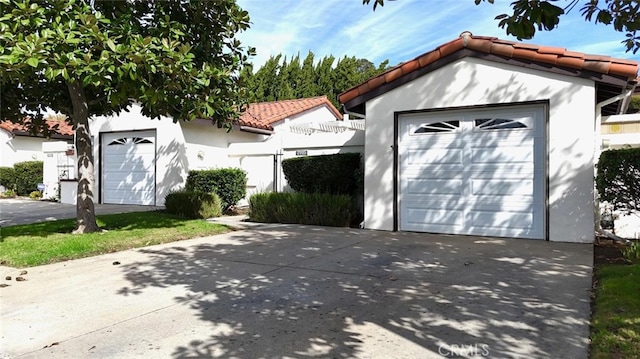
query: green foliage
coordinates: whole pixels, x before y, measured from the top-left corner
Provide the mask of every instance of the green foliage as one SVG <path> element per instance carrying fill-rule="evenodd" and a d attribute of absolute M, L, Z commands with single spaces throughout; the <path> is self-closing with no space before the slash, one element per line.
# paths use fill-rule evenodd
<path fill-rule="evenodd" d="M 79 168 L 78 194 L 83 198 L 78 211 L 78 232 L 97 231 L 93 202 L 95 181 L 92 169 L 94 163 L 88 118 L 97 115 L 112 115 L 128 109 L 134 102 L 140 104 L 143 115 L 156 119 L 167 115 L 175 121 L 210 118 L 229 130 L 245 100 L 244 92 L 239 88 L 238 73 L 254 50 L 243 48 L 235 36 L 249 27 L 249 15 L 232 0 L 200 1 L 153 1 L 141 0 L 119 1 L 65 0 L 36 1 L 28 0 L 0 0 L 0 100 L 3 118 L 25 125 L 33 132 L 47 135 L 51 133 L 42 116 L 52 110 L 66 116 L 75 129 L 75 143 L 78 156 L 84 163 Z"/>
<path fill-rule="evenodd" d="M 0 58 L 3 116 L 19 122 L 27 112 L 50 108 L 67 115 L 74 124 L 78 115 L 77 110 L 70 100 L 79 95 L 81 103 L 88 106 L 89 115 L 110 114 L 128 108 L 134 99 L 141 104 L 144 114 L 154 118 L 167 114 L 176 120 L 190 120 L 196 118 L 213 118 L 225 125 L 237 115 L 235 105 L 242 100 L 238 93 L 236 73 L 253 50 L 245 51 L 234 37 L 236 33 L 249 27 L 249 14 L 237 6 L 234 0 L 190 2 L 180 1 L 107 1 L 57 0 L 38 2 L 24 0 L 3 1 L 0 22 Z M 67 88 L 71 83 L 82 89 L 81 93 L 76 93 Z"/>
<path fill-rule="evenodd" d="M 38 183 L 43 182 L 43 161 L 26 161 L 14 164 L 16 192 L 19 195 L 28 195 L 37 188 Z"/>
<path fill-rule="evenodd" d="M 249 201 L 250 205 L 249 214 L 250 219 L 257 222 L 270 223 L 288 223 L 341 227 L 348 227 L 358 216 L 351 196 L 341 195 L 333 195 L 317 193 L 260 193 L 251 196 Z"/>
<path fill-rule="evenodd" d="M 637 96 L 632 96 L 628 107 L 626 113 L 636 113 L 640 112 L 640 96 L 639 96 L 635 95 Z"/>
<path fill-rule="evenodd" d="M 223 210 L 227 210 L 229 207 L 233 206 L 246 195 L 246 184 L 247 180 L 245 172 L 238 168 L 222 168 L 224 169 L 202 170 L 193 170 L 189 172 L 186 183 L 185 190 L 195 192 L 215 193 L 221 198 Z"/>
<path fill-rule="evenodd" d="M 34 191 L 32 191 L 29 195 L 30 199 L 36 200 L 40 200 L 42 197 L 42 192 L 41 192 L 38 190 Z"/>
<path fill-rule="evenodd" d="M 631 262 L 636 263 L 640 263 L 640 242 L 632 242 L 630 246 L 623 248 L 621 251 L 624 257 Z"/>
<path fill-rule="evenodd" d="M 179 191 L 178 191 L 169 193 L 165 198 L 165 206 L 168 213 L 192 219 L 204 219 L 218 217 L 222 214 L 222 204 L 219 196 L 214 193 Z"/>
<path fill-rule="evenodd" d="M 9 190 L 5 190 L 1 195 L 2 198 L 13 198 L 17 196 L 14 190 L 8 189 Z"/>
<path fill-rule="evenodd" d="M 15 171 L 13 167 L 0 167 L 0 184 L 6 188 L 4 189 L 15 189 L 15 177 L 16 179 Z"/>
<path fill-rule="evenodd" d="M 272 56 L 253 74 L 253 67 L 250 63 L 242 69 L 240 76 L 241 81 L 247 88 L 250 102 L 260 102 L 312 97 L 325 95 L 339 109 L 337 98 L 340 93 L 377 75 L 388 69 L 388 61 L 384 61 L 377 67 L 368 60 L 354 57 L 345 57 L 335 62 L 335 57 L 327 56 L 319 60 L 315 66 L 315 55 L 310 51 L 302 61 L 299 54 L 289 60 L 282 55 Z"/>
<path fill-rule="evenodd" d="M 499 20 L 499 27 L 505 29 L 507 34 L 515 36 L 520 40 L 533 38 L 537 30 L 551 31 L 557 27 L 560 21 L 560 17 L 567 14 L 579 4 L 581 0 L 570 0 L 564 8 L 553 4 L 554 0 L 543 1 L 523 0 L 516 0 L 511 3 L 513 14 L 500 14 L 494 19 Z M 637 1 L 621 0 L 583 0 L 584 3 L 580 10 L 586 21 L 608 25 L 612 25 L 615 31 L 625 32 L 626 39 L 622 41 L 627 50 L 636 53 L 640 47 L 640 38 L 637 34 L 640 29 L 640 21 L 638 21 L 638 12 L 640 8 Z M 384 6 L 386 0 L 362 0 L 362 4 L 369 4 L 373 1 L 373 10 L 380 6 Z M 486 1 L 492 5 L 495 0 L 474 0 L 476 5 Z"/>
<path fill-rule="evenodd" d="M 344 153 L 340 154 L 315 156 L 309 156 L 287 159 L 282 161 L 282 168 L 288 183 L 296 192 L 313 193 L 319 192 L 321 193 L 354 195 L 357 189 L 361 173 L 360 169 L 361 165 L 360 153 Z"/>
<path fill-rule="evenodd" d="M 614 208 L 626 211 L 640 211 L 640 170 L 640 148 L 626 148 L 624 149 L 610 150 L 602 152 L 598 164 L 596 180 L 596 187 L 600 196 L 601 200 L 606 201 L 612 204 Z"/>

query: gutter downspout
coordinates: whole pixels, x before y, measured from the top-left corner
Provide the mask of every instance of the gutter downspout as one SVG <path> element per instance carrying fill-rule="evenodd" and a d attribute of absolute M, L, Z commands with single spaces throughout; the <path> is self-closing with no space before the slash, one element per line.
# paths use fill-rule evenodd
<path fill-rule="evenodd" d="M 239 126 L 240 131 L 248 132 L 266 135 L 273 135 L 274 133 L 274 131 L 267 130 L 261 129 L 245 126 Z"/>
<path fill-rule="evenodd" d="M 364 119 L 362 120 L 366 119 L 365 116 L 365 115 L 357 113 L 347 110 L 344 104 L 342 106 L 345 113 L 349 115 L 355 117 L 353 118 Z"/>
<path fill-rule="evenodd" d="M 626 91 L 621 94 L 596 104 L 595 109 L 596 116 L 595 117 L 595 127 L 594 160 L 594 179 L 597 175 L 597 162 L 602 151 L 602 136 L 601 132 L 602 120 L 602 108 L 608 105 L 621 100 L 628 101 L 627 99 L 631 97 L 634 92 L 636 85 L 634 82 Z M 629 243 L 629 241 L 606 231 L 601 228 L 600 218 L 599 197 L 597 190 L 594 187 L 594 202 L 595 224 L 595 232 L 600 235 L 602 235 L 614 240 Z"/>

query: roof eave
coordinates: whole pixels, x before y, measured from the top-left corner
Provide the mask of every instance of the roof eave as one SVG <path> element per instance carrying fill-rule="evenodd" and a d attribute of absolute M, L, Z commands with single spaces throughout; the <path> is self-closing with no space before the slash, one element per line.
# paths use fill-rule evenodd
<path fill-rule="evenodd" d="M 73 135 L 68 135 L 56 133 L 52 133 L 48 138 L 46 136 L 39 134 L 33 134 L 29 132 L 25 131 L 16 130 L 11 132 L 14 136 L 27 137 L 37 138 L 50 139 L 71 140 L 73 140 Z"/>
<path fill-rule="evenodd" d="M 249 126 L 239 125 L 239 127 L 240 131 L 253 133 L 265 135 L 273 135 L 275 132 L 273 130 L 269 130 L 260 128 L 251 127 Z"/>
<path fill-rule="evenodd" d="M 484 59 L 492 62 L 501 63 L 547 72 L 555 73 L 568 76 L 578 77 L 592 80 L 596 82 L 624 88 L 636 80 L 620 75 L 613 75 L 594 72 L 587 70 L 580 70 L 534 61 L 496 55 L 473 50 L 464 48 L 439 59 L 421 68 L 415 70 L 363 93 L 347 101 L 343 104 L 345 111 L 357 113 L 366 116 L 366 102 L 387 92 L 458 60 L 468 57 Z"/>

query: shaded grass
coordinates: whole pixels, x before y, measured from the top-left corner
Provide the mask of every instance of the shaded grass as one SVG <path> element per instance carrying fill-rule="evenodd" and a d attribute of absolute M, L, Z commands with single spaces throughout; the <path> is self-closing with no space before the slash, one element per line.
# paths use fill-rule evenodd
<path fill-rule="evenodd" d="M 632 265 L 602 265 L 596 269 L 596 279 L 594 309 L 591 332 L 591 359 L 628 358 L 640 358 L 640 264 Z"/>
<path fill-rule="evenodd" d="M 154 211 L 97 216 L 97 222 L 104 232 L 78 235 L 70 233 L 75 227 L 75 219 L 60 220 L 33 224 L 11 226 L 0 229 L 0 263 L 14 267 L 25 267 L 45 264 L 152 245 L 229 232 L 228 227 L 199 220 L 189 220 L 162 212 Z"/>

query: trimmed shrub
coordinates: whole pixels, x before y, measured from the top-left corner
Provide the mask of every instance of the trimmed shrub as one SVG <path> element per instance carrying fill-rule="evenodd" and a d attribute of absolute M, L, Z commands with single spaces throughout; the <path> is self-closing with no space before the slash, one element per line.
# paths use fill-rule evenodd
<path fill-rule="evenodd" d="M 249 217 L 253 221 L 267 223 L 278 223 L 301 224 L 342 227 L 348 227 L 358 215 L 351 197 L 346 195 L 334 195 L 318 193 L 259 193 L 250 197 Z"/>
<path fill-rule="evenodd" d="M 29 195 L 30 199 L 36 200 L 40 200 L 42 197 L 42 192 L 41 192 L 38 190 L 34 191 L 32 191 Z"/>
<path fill-rule="evenodd" d="M 246 195 L 246 186 L 247 180 L 245 172 L 238 168 L 223 168 L 225 169 L 201 170 L 193 170 L 189 172 L 186 183 L 185 190 L 188 192 L 209 192 L 217 194 L 222 202 L 223 211 L 234 205 Z"/>
<path fill-rule="evenodd" d="M 355 194 L 358 187 L 359 176 L 360 176 L 361 161 L 359 153 L 345 153 L 341 154 L 302 157 L 287 159 L 282 161 L 282 168 L 289 185 L 297 192 L 310 193 L 349 194 L 350 195 Z"/>
<path fill-rule="evenodd" d="M 10 190 L 5 190 L 0 196 L 2 198 L 12 198 L 16 197 L 16 194 L 14 190 L 8 189 Z"/>
<path fill-rule="evenodd" d="M 11 167 L 0 167 L 0 185 L 4 186 L 7 189 L 14 189 L 15 187 L 15 170 Z"/>
<path fill-rule="evenodd" d="M 640 212 L 640 169 L 640 148 L 624 148 L 626 149 L 609 150 L 602 152 L 598 164 L 596 180 L 596 186 L 601 200 L 606 201 L 613 205 L 614 209 L 618 209 L 629 212 L 635 210 Z"/>
<path fill-rule="evenodd" d="M 32 191 L 36 190 L 38 183 L 43 182 L 43 161 L 27 161 L 14 164 L 16 193 L 21 196 L 29 195 Z"/>
<path fill-rule="evenodd" d="M 168 194 L 165 198 L 165 205 L 167 212 L 187 218 L 203 219 L 221 216 L 222 210 L 221 199 L 214 193 L 180 191 L 176 191 Z"/>

